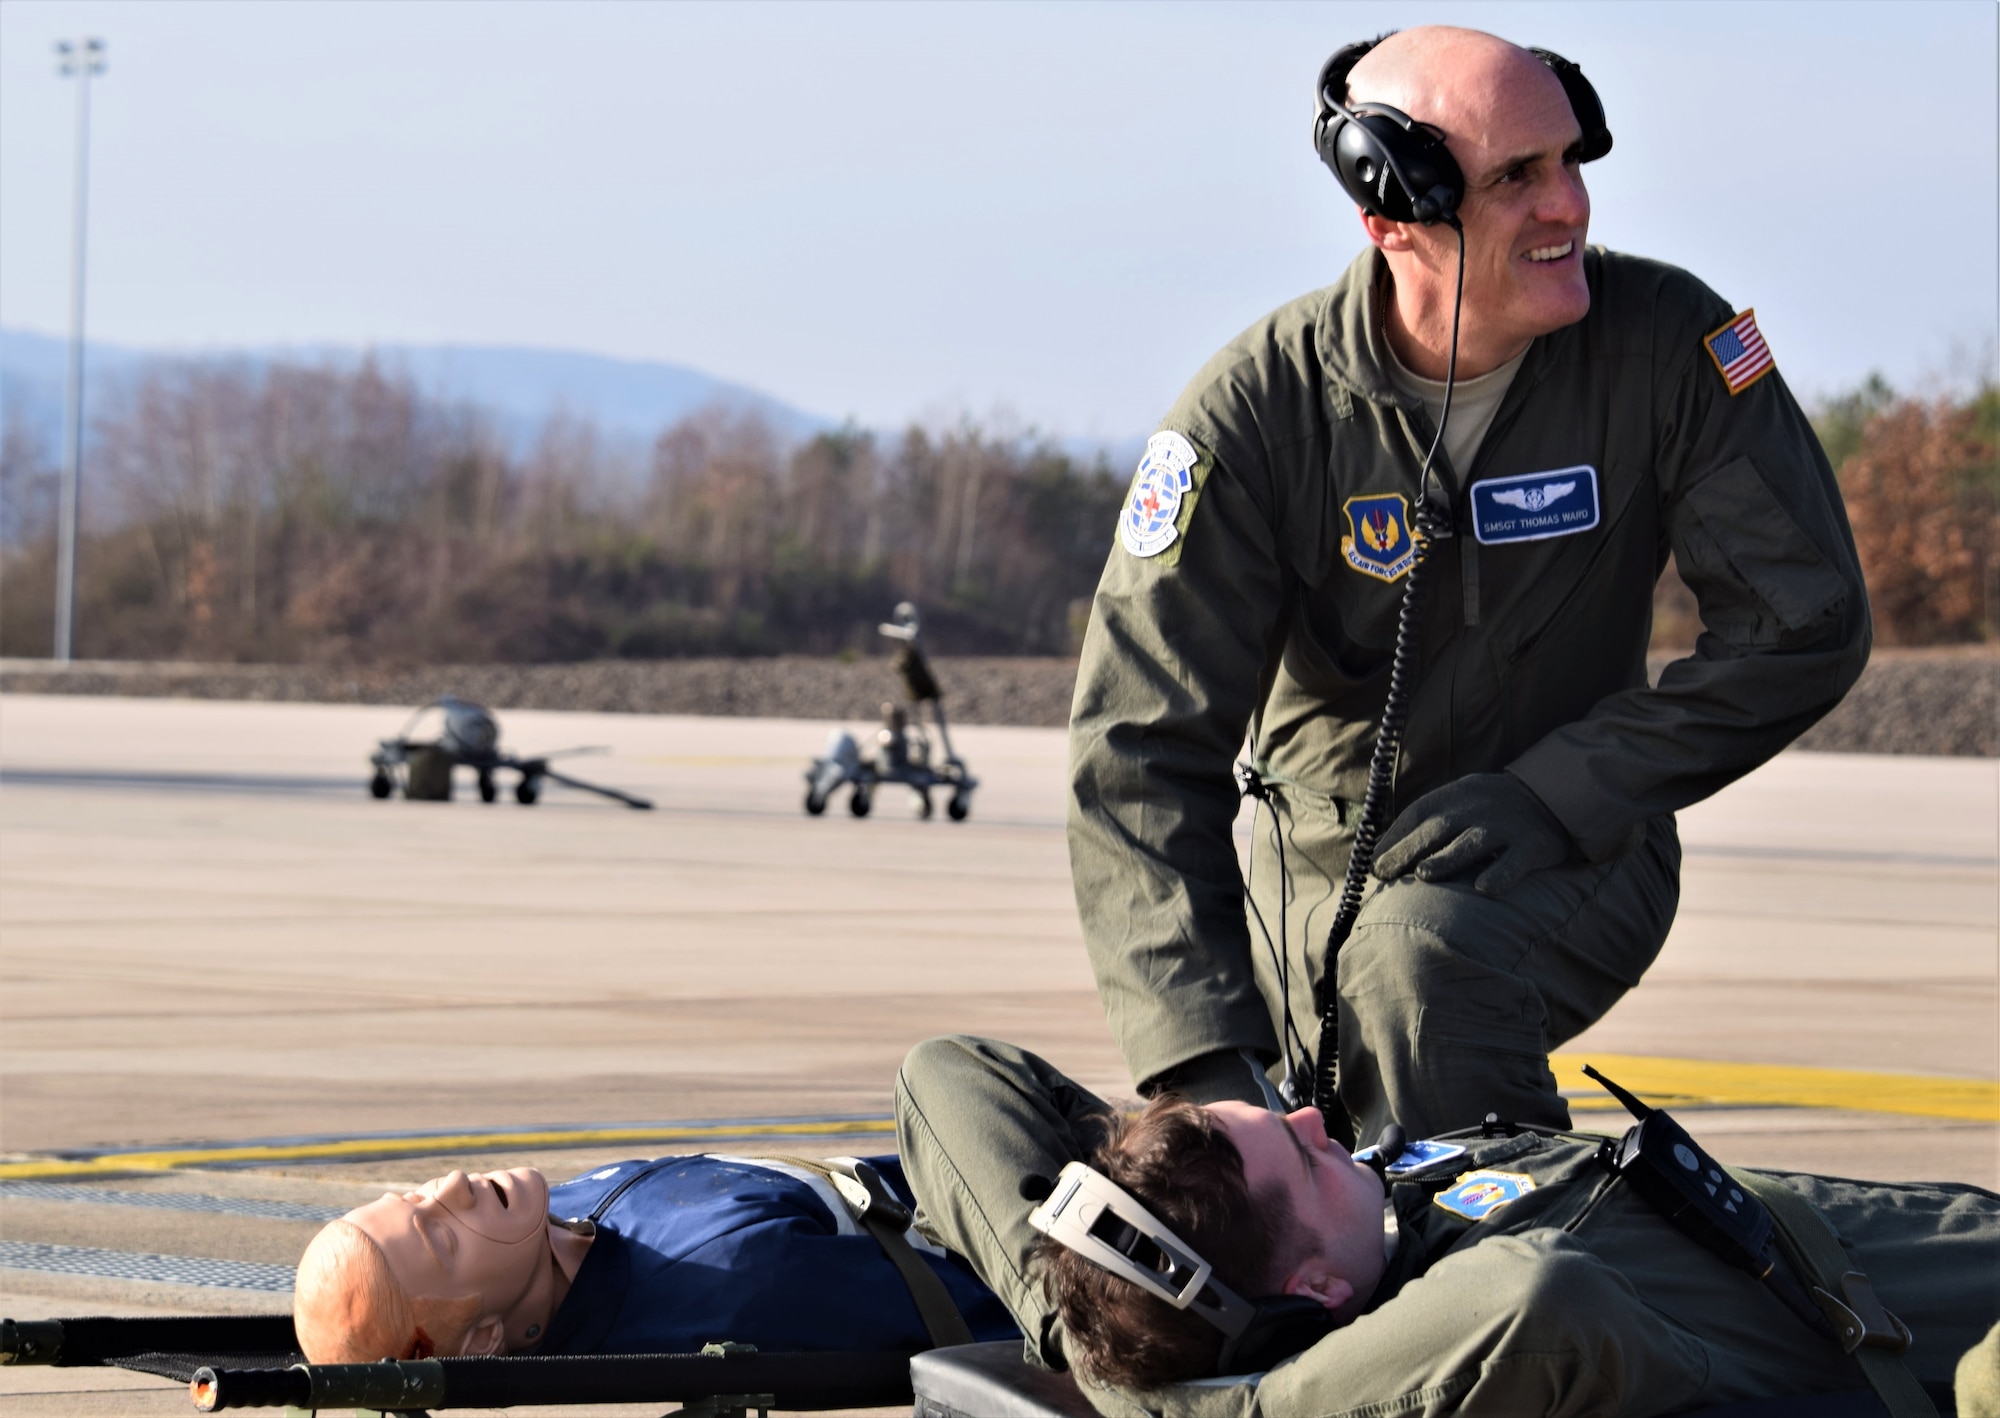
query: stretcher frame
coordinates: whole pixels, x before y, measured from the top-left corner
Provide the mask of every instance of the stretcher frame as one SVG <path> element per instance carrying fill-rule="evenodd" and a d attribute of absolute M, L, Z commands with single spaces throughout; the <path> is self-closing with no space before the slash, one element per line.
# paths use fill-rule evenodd
<path fill-rule="evenodd" d="M 78 1317 L 32 1321 L 0 1320 L 0 1363 L 66 1367 L 115 1366 L 189 1384 L 195 1411 L 205 1413 L 254 1408 L 285 1408 L 310 1412 L 357 1409 L 418 1418 L 435 1409 L 639 1402 L 679 1402 L 688 1418 L 746 1418 L 753 1413 L 910 1405 L 912 1398 L 908 1351 L 758 1352 L 748 1346 L 714 1345 L 697 1354 L 509 1356 L 316 1365 L 303 1360 L 289 1313 L 246 1316 Z"/>
<path fill-rule="evenodd" d="M 431 1409 L 648 1402 L 679 1403 L 679 1418 L 745 1418 L 769 1412 L 913 1406 L 917 1418 L 988 1418 L 1001 1411 L 1025 1418 L 1095 1418 L 1095 1410 L 1067 1376 L 1030 1368 L 1016 1340 L 918 1351 L 757 1353 L 738 1346 L 713 1346 L 703 1354 L 518 1356 L 312 1366 L 298 1353 L 290 1314 L 249 1316 L 90 1317 L 0 1322 L 0 1363 L 65 1367 L 115 1366 L 189 1384 L 196 1412 L 285 1407 L 295 1412 L 372 1410 L 389 1418 L 425 1418 Z M 1707 1410 L 1690 1418 L 1887 1418 L 1887 1411 L 1872 1390 L 1746 1400 Z"/>

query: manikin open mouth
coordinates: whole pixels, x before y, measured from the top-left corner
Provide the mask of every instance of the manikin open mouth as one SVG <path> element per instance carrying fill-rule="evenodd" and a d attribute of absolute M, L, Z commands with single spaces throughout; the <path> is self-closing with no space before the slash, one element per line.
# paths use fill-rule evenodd
<path fill-rule="evenodd" d="M 1572 252 L 1575 244 L 1573 240 L 1558 245 L 1546 246 L 1532 249 L 1525 254 L 1525 259 L 1534 262 L 1545 262 L 1562 259 Z"/>

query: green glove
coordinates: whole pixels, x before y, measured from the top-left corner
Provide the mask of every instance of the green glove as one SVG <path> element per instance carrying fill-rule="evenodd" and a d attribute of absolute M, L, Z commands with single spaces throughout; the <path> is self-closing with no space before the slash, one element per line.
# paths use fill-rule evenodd
<path fill-rule="evenodd" d="M 1398 816 L 1379 840 L 1372 872 L 1386 883 L 1410 874 L 1425 882 L 1456 880 L 1477 871 L 1471 885 L 1483 895 L 1501 896 L 1530 874 L 1576 858 L 1578 848 L 1566 829 L 1525 783 L 1506 772 L 1470 775 L 1425 794 Z"/>

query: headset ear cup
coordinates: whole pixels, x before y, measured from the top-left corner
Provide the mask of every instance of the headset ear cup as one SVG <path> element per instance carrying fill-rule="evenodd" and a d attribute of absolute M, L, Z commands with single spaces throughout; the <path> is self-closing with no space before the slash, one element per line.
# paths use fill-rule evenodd
<path fill-rule="evenodd" d="M 1402 223 L 1439 221 L 1455 211 L 1464 192 L 1463 175 L 1440 135 L 1387 105 L 1365 105 L 1334 116 L 1322 155 L 1350 197 L 1367 213 Z"/>
<path fill-rule="evenodd" d="M 1531 51 L 1559 79 L 1581 131 L 1579 162 L 1592 162 L 1608 154 L 1613 146 L 1613 135 L 1609 129 L 1601 98 L 1579 66 L 1550 50 L 1535 46 Z"/>
<path fill-rule="evenodd" d="M 1328 163 L 1350 197 L 1367 213 L 1401 221 L 1411 220 L 1405 212 L 1407 195 L 1396 180 L 1379 138 L 1364 121 L 1349 121 L 1342 117 L 1330 135 Z"/>

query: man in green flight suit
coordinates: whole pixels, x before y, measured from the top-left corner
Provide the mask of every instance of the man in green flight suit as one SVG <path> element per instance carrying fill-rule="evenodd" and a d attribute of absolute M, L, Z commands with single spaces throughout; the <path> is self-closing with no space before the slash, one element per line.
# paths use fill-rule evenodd
<path fill-rule="evenodd" d="M 1370 245 L 1335 285 L 1285 306 L 1238 337 L 1194 377 L 1147 446 L 1093 605 L 1072 712 L 1069 843 L 1083 930 L 1107 1016 L 1142 1092 L 1270 1102 L 1275 1062 L 1310 1066 L 1331 922 L 1387 690 L 1424 463 L 1445 396 L 1461 260 L 1463 300 L 1452 408 L 1433 471 L 1449 533 L 1430 540 L 1408 718 L 1371 890 L 1337 965 L 1339 1093 L 1364 1140 L 1392 1118 L 1417 1137 L 1476 1122 L 1490 1109 L 1523 1123 L 1568 1124 L 1546 1058 L 1636 984 L 1662 945 L 1679 899 L 1675 813 L 1768 759 L 1831 708 L 1859 676 L 1871 642 L 1866 598 L 1836 483 L 1808 422 L 1778 375 L 1755 321 L 1677 268 L 1585 246 L 1590 207 L 1579 164 L 1610 147 L 1600 108 L 1587 132 L 1567 87 L 1580 71 L 1479 32 L 1431 27 L 1385 37 L 1323 101 L 1386 104 L 1438 129 L 1463 175 L 1463 253 L 1448 226 L 1362 215 Z M 1646 683 L 1652 589 L 1670 554 L 1698 599 L 1705 630 L 1694 653 Z M 1251 849 L 1251 925 L 1232 829 L 1240 801 L 1230 768 L 1246 736 L 1270 802 Z"/>

